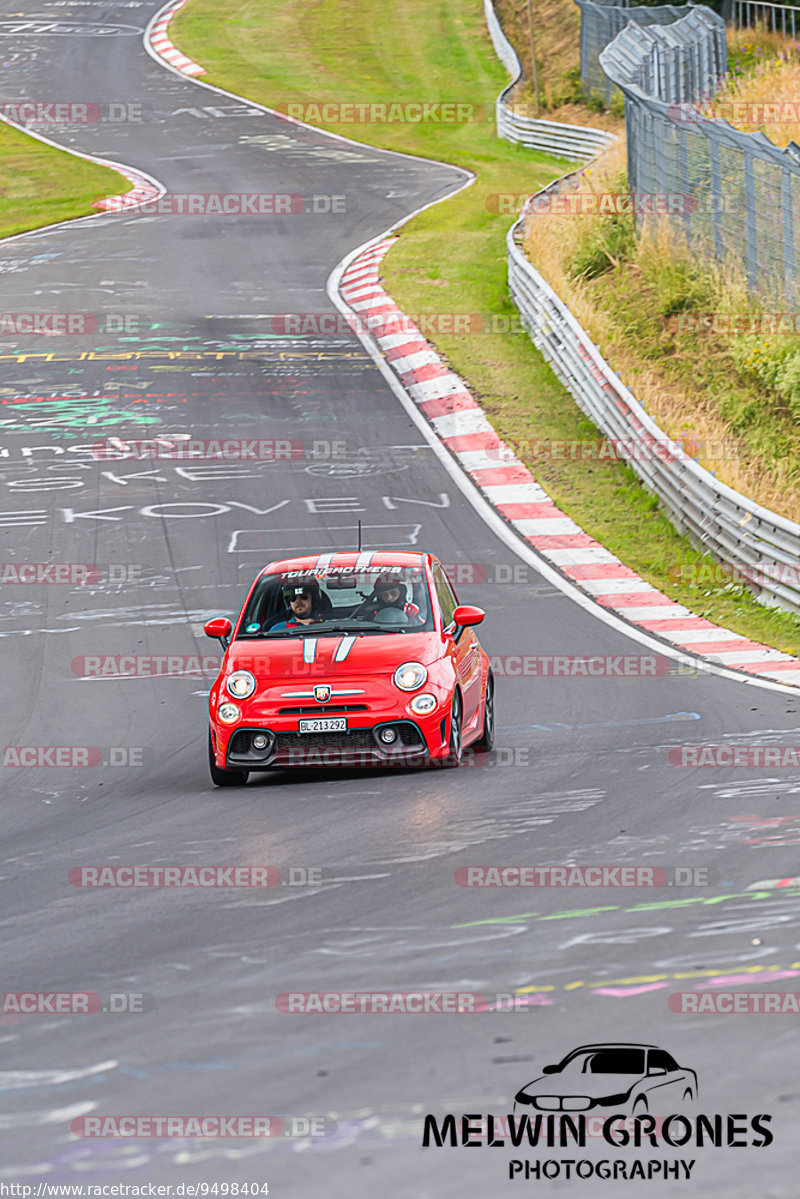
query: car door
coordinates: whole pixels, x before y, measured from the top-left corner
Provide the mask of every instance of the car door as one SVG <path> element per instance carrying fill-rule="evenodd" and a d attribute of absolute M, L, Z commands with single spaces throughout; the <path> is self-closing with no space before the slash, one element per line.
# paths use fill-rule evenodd
<path fill-rule="evenodd" d="M 666 1051 L 652 1048 L 648 1051 L 647 1066 L 647 1076 L 643 1081 L 648 1093 L 648 1097 L 659 1104 L 679 1105 L 685 1088 L 685 1076 L 675 1061 Z M 654 1110 L 651 1102 L 650 1111 Z"/>
<path fill-rule="evenodd" d="M 467 730 L 474 727 L 477 717 L 480 700 L 481 680 L 480 673 L 481 661 L 480 648 L 474 629 L 470 627 L 457 628 L 453 623 L 453 614 L 458 603 L 457 599 L 440 563 L 434 562 L 432 567 L 435 587 L 445 631 L 454 641 L 456 672 L 462 696 L 463 708 L 463 728 Z"/>

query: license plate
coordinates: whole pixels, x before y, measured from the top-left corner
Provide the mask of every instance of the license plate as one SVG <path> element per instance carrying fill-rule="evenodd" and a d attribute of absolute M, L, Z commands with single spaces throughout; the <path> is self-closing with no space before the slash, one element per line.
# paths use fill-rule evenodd
<path fill-rule="evenodd" d="M 299 733 L 317 733 L 347 731 L 347 719 L 344 717 L 333 717 L 331 718 L 318 718 L 302 720 L 299 721 Z"/>

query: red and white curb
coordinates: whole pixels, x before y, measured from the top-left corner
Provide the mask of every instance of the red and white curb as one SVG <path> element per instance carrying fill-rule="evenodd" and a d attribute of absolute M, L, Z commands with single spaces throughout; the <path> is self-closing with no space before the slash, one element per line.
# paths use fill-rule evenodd
<path fill-rule="evenodd" d="M 446 366 L 426 339 L 378 283 L 380 263 L 397 238 L 391 236 L 375 244 L 354 259 L 343 272 L 339 287 L 340 295 L 362 322 L 369 322 L 370 333 L 405 390 L 441 440 L 497 511 L 538 553 L 599 604 L 639 628 L 713 664 L 782 683 L 800 684 L 800 659 L 743 637 L 696 615 L 649 584 L 586 533 L 557 507 L 510 447 L 501 440 L 463 380 Z"/>
<path fill-rule="evenodd" d="M 191 76 L 197 76 L 205 73 L 205 68 L 196 63 L 177 49 L 169 37 L 167 31 L 169 23 L 176 13 L 185 6 L 188 0 L 180 0 L 159 16 L 149 32 L 149 43 L 158 56 L 164 59 L 171 65 L 185 74 Z"/>
<path fill-rule="evenodd" d="M 158 186 L 146 176 L 132 168 L 116 165 L 115 169 L 134 185 L 129 192 L 109 197 L 103 198 L 93 202 L 92 207 L 105 211 L 125 211 L 134 209 L 145 203 L 151 202 L 164 194 L 164 188 Z"/>

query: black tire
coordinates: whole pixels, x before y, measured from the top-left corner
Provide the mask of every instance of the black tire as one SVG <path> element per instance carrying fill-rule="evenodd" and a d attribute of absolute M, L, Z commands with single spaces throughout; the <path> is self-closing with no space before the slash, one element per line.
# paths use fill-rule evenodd
<path fill-rule="evenodd" d="M 463 755 L 462 722 L 462 707 L 460 694 L 457 690 L 454 695 L 451 711 L 449 745 L 449 752 L 444 764 L 449 768 L 457 768 L 461 763 Z"/>
<path fill-rule="evenodd" d="M 218 767 L 215 760 L 211 734 L 209 730 L 208 740 L 209 770 L 212 782 L 216 787 L 234 787 L 246 785 L 249 775 L 247 770 L 230 770 Z"/>
<path fill-rule="evenodd" d="M 494 703 L 494 682 L 491 672 L 488 677 L 485 702 L 484 723 L 483 731 L 479 740 L 475 742 L 475 748 L 484 752 L 488 752 L 492 750 L 494 744 L 495 732 Z"/>

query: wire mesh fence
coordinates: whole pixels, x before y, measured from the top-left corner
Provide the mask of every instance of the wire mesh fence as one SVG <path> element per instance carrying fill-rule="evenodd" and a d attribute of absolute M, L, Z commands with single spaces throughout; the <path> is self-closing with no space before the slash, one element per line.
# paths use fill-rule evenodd
<path fill-rule="evenodd" d="M 732 0 L 730 15 L 731 24 L 737 29 L 750 28 L 790 36 L 794 39 L 800 29 L 800 8 L 767 2 L 763 0 Z"/>
<path fill-rule="evenodd" d="M 725 30 L 722 18 L 699 6 L 672 26 L 643 28 L 630 25 L 600 54 L 600 64 L 625 97 L 629 187 L 633 194 L 680 194 L 687 198 L 680 219 L 686 239 L 720 258 L 730 255 L 743 266 L 751 292 L 797 298 L 800 255 L 800 146 L 777 147 L 762 134 L 738 131 L 717 115 L 704 115 L 703 101 L 712 96 L 726 68 Z"/>
<path fill-rule="evenodd" d="M 613 3 L 609 0 L 575 0 L 581 11 L 580 56 L 581 83 L 587 97 L 601 97 L 608 106 L 611 98 L 612 82 L 599 64 L 599 55 L 612 40 L 631 22 L 640 25 L 669 24 L 689 14 L 693 9 L 689 6 L 676 6 L 668 5 L 631 7 L 627 0 L 622 3 Z"/>

